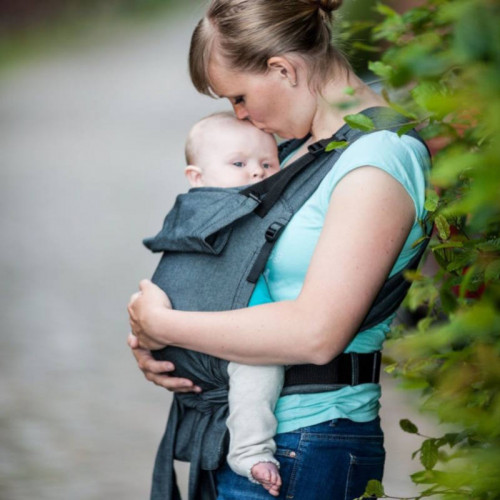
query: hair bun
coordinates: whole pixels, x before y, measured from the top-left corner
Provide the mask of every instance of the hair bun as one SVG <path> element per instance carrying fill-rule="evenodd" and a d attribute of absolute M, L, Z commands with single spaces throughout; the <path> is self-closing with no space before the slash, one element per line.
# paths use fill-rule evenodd
<path fill-rule="evenodd" d="M 315 0 L 315 4 L 322 10 L 328 14 L 336 10 L 342 6 L 343 0 Z"/>

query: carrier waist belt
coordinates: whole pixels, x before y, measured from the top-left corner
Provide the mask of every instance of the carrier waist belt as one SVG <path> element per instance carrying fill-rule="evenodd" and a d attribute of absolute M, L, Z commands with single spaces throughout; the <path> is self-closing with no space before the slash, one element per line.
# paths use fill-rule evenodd
<path fill-rule="evenodd" d="M 381 352 L 377 351 L 372 353 L 343 353 L 338 356 L 328 363 L 324 365 L 296 365 L 285 371 L 285 378 L 283 390 L 281 396 L 296 393 L 300 386 L 300 393 L 308 393 L 323 392 L 338 389 L 345 386 L 351 386 L 368 383 L 379 383 L 381 360 Z"/>

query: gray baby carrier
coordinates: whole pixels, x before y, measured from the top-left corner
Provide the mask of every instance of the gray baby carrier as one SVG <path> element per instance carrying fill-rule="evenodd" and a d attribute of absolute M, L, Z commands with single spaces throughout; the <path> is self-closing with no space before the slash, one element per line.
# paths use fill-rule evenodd
<path fill-rule="evenodd" d="M 251 186 L 234 188 L 196 188 L 178 196 L 158 235 L 145 240 L 144 244 L 154 252 L 164 252 L 152 280 L 168 294 L 174 309 L 190 311 L 219 311 L 246 307 L 275 242 L 281 231 L 297 211 L 313 193 L 345 149 L 324 150 L 331 141 L 353 142 L 366 133 L 344 125 L 334 136 L 311 145 L 306 154 L 275 175 Z M 169 347 L 153 353 L 155 358 L 172 361 L 176 368 L 174 375 L 189 378 L 203 389 L 202 394 L 175 394 L 164 436 L 160 444 L 153 473 L 152 500 L 180 500 L 173 467 L 174 459 L 190 462 L 189 500 L 214 500 L 216 496 L 213 472 L 223 463 L 227 449 L 228 434 L 225 422 L 228 415 L 227 392 L 228 388 L 227 361 L 204 354 L 180 348 Z M 331 391 L 347 385 L 379 382 L 380 352 L 367 354 L 342 354 L 325 366 L 305 365 L 293 366 L 286 370 L 283 394 Z M 409 286 L 401 272 L 386 281 L 358 331 L 370 328 L 394 313 L 403 299 Z M 388 108 L 370 108 L 362 113 L 372 118 L 378 129 L 398 130 L 406 120 Z M 299 147 L 305 139 L 289 141 L 280 146 L 280 160 Z M 423 243 L 421 250 L 406 268 L 416 268 L 425 247 Z"/>

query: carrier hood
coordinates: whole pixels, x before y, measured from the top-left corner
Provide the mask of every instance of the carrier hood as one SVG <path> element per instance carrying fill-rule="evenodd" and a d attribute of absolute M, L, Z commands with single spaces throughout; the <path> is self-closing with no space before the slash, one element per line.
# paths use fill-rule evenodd
<path fill-rule="evenodd" d="M 186 193 L 178 195 L 173 208 L 166 216 L 162 229 L 156 236 L 142 240 L 144 245 L 153 252 L 162 252 L 166 251 L 175 252 L 194 252 L 218 255 L 224 247 L 230 235 L 232 223 L 251 213 L 256 207 L 258 202 L 250 197 L 240 194 L 241 188 L 224 188 L 203 187 L 199 188 L 193 188 Z"/>

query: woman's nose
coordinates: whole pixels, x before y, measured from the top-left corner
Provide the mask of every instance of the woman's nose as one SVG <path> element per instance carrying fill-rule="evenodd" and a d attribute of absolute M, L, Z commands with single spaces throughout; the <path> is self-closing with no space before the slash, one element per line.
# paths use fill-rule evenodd
<path fill-rule="evenodd" d="M 240 104 L 233 106 L 236 117 L 240 120 L 248 119 L 249 116 L 245 108 Z"/>

